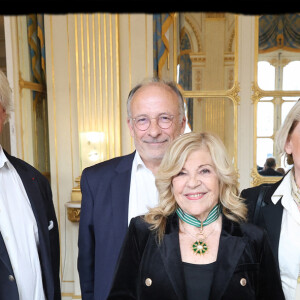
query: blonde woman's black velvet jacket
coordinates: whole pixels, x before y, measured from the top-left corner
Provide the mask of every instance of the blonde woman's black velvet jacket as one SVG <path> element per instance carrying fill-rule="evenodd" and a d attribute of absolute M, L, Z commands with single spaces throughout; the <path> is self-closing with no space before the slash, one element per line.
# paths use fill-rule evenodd
<path fill-rule="evenodd" d="M 162 242 L 158 244 L 155 234 L 149 229 L 149 225 L 140 217 L 132 218 L 119 259 L 112 288 L 108 300 L 127 300 L 131 299 L 148 300 L 186 300 L 185 284 L 179 242 L 179 224 L 177 215 L 173 214 L 168 219 L 165 235 Z M 210 299 L 215 300 L 221 299 L 225 300 L 250 300 L 254 299 L 279 300 L 284 299 L 279 276 L 274 258 L 264 231 L 252 224 L 239 224 L 231 221 L 222 215 L 222 228 L 216 266 L 210 295 Z"/>

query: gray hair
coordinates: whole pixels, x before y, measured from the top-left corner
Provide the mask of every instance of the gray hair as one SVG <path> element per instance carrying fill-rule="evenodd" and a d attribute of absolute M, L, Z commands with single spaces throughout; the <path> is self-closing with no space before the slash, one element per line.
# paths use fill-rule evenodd
<path fill-rule="evenodd" d="M 129 119 L 131 116 L 131 109 L 130 107 L 132 99 L 134 95 L 141 87 L 159 84 L 163 86 L 171 88 L 172 91 L 177 95 L 178 99 L 178 103 L 180 119 L 181 122 L 185 114 L 184 107 L 184 100 L 182 95 L 175 82 L 171 81 L 168 81 L 154 77 L 152 78 L 146 79 L 141 82 L 134 87 L 129 93 L 127 101 L 127 115 Z"/>
<path fill-rule="evenodd" d="M 12 91 L 9 85 L 8 79 L 7 78 L 5 74 L 0 69 L 0 103 L 6 113 L 6 118 L 5 122 L 7 122 L 10 117 L 11 112 L 13 111 L 12 96 Z"/>
<path fill-rule="evenodd" d="M 300 102 L 298 99 L 298 101 L 291 109 L 286 117 L 284 122 L 280 128 L 277 132 L 276 137 L 276 146 L 278 151 L 280 155 L 284 155 L 287 159 L 287 163 L 291 166 L 294 162 L 293 159 L 292 154 L 287 154 L 285 150 L 285 147 L 286 143 L 290 137 L 293 132 L 294 129 L 300 121 Z"/>

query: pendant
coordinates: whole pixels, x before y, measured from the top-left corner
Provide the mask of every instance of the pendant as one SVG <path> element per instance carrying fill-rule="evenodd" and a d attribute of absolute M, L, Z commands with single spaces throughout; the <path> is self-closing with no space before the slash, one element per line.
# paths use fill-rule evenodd
<path fill-rule="evenodd" d="M 195 253 L 195 254 L 199 254 L 201 255 L 205 254 L 208 249 L 207 244 L 205 242 L 201 241 L 196 241 L 192 246 L 192 248 Z"/>

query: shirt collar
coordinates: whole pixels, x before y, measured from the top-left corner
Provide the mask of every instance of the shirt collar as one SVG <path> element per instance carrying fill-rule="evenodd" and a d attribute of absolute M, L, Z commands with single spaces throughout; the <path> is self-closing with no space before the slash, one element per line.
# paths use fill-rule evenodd
<path fill-rule="evenodd" d="M 298 208 L 296 203 L 293 198 L 291 190 L 292 189 L 291 184 L 291 171 L 287 173 L 287 174 L 283 179 L 271 198 L 273 203 L 276 205 L 276 204 L 281 198 L 281 203 L 283 207 L 286 212 L 287 213 L 292 216 L 295 221 L 299 224 L 300 224 L 300 216 Z"/>
<path fill-rule="evenodd" d="M 133 161 L 133 165 L 132 165 L 136 173 L 137 172 L 140 170 L 144 170 L 151 173 L 154 176 L 151 170 L 147 168 L 138 152 L 136 150 L 135 156 Z"/>
<path fill-rule="evenodd" d="M 286 200 L 286 198 L 291 198 L 291 185 L 290 180 L 291 172 L 288 172 L 282 181 L 273 194 L 271 198 L 273 203 L 276 205 L 278 201 L 282 198 L 282 202 Z"/>
<path fill-rule="evenodd" d="M 146 167 L 138 152 L 136 150 L 135 156 L 133 161 L 133 165 L 136 170 L 138 170 L 139 167 L 143 168 L 147 168 Z"/>
<path fill-rule="evenodd" d="M 0 169 L 4 167 L 6 167 L 10 169 L 12 165 L 11 164 L 5 154 L 1 145 L 0 146 Z"/>

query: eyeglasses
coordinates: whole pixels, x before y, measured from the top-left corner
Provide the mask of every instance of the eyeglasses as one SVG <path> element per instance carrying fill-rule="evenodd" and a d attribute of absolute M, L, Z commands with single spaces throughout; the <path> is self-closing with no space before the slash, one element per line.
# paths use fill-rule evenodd
<path fill-rule="evenodd" d="M 167 129 L 171 126 L 173 121 L 174 115 L 162 114 L 154 118 L 150 118 L 150 117 L 146 115 L 142 115 L 135 118 L 131 118 L 133 121 L 137 129 L 142 130 L 140 131 L 145 131 L 150 127 L 151 121 L 152 119 L 156 119 L 156 121 L 158 125 L 161 129 Z"/>

